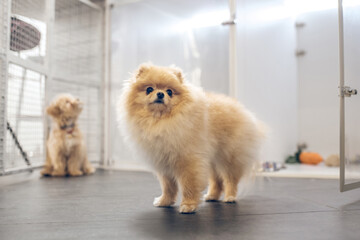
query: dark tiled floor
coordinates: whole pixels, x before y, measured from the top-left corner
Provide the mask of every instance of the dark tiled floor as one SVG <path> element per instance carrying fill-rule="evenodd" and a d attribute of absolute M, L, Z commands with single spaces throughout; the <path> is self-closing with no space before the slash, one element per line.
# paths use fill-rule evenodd
<path fill-rule="evenodd" d="M 35 239 L 140 239 L 281 239 L 360 239 L 360 190 L 339 194 L 337 181 L 331 180 L 273 178 L 265 178 L 256 186 L 254 191 L 236 204 L 212 203 L 203 203 L 196 215 L 180 215 L 175 208 L 156 208 L 152 206 L 153 198 L 160 194 L 160 188 L 155 178 L 150 173 L 111 171 L 98 171 L 94 176 L 75 178 L 44 178 L 32 177 L 25 181 L 10 181 L 0 176 L 0 240 L 24 239 L 28 240 Z M 11 177 L 14 179 L 22 177 L 19 175 Z"/>

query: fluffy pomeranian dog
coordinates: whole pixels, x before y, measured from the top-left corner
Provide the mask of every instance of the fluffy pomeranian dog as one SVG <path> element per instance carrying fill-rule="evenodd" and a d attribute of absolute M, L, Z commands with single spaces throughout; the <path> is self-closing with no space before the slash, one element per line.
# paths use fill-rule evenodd
<path fill-rule="evenodd" d="M 46 162 L 41 174 L 45 176 L 63 176 L 67 175 L 74 176 L 80 176 L 84 174 L 90 174 L 95 172 L 94 168 L 87 159 L 86 149 L 83 137 L 78 127 L 77 119 L 82 110 L 82 104 L 79 99 L 67 94 L 61 94 L 55 98 L 47 108 L 45 112 L 52 117 L 53 122 L 49 137 L 47 141 L 47 157 Z"/>
<path fill-rule="evenodd" d="M 132 77 L 125 85 L 118 104 L 118 112 L 119 124 L 126 136 L 141 149 L 158 176 L 162 190 L 162 195 L 154 200 L 154 206 L 165 207 L 174 205 L 179 187 L 182 193 L 182 199 L 179 209 L 180 213 L 191 213 L 195 212 L 200 201 L 201 193 L 209 182 L 208 192 L 205 196 L 205 201 L 218 201 L 224 191 L 223 202 L 232 203 L 236 200 L 239 181 L 254 173 L 254 168 L 258 161 L 258 152 L 264 135 L 262 125 L 253 115 L 234 99 L 218 94 L 206 93 L 200 88 L 196 87 L 185 81 L 181 70 L 175 67 L 162 67 L 149 64 L 142 64 Z"/>

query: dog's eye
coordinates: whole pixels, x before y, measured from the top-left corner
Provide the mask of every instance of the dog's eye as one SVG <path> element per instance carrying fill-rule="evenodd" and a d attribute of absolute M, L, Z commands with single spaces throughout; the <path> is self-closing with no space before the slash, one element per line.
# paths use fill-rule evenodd
<path fill-rule="evenodd" d="M 146 94 L 149 94 L 155 90 L 151 87 L 148 87 L 146 90 Z"/>
<path fill-rule="evenodd" d="M 166 89 L 167 94 L 171 97 L 173 93 L 172 90 L 168 89 L 167 91 Z"/>

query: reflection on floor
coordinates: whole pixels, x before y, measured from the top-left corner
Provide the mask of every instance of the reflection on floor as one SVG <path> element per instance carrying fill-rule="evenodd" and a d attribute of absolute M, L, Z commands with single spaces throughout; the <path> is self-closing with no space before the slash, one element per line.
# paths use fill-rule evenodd
<path fill-rule="evenodd" d="M 325 163 L 321 163 L 317 165 L 301 164 L 286 164 L 286 169 L 282 169 L 278 171 L 274 172 L 266 172 L 259 174 L 263 176 L 274 177 L 276 177 L 309 178 L 317 178 L 334 179 L 338 179 L 339 177 L 339 167 L 329 167 L 324 164 Z"/>
<path fill-rule="evenodd" d="M 21 175 L 15 176 L 19 180 L 14 182 L 0 178 L 0 220 L 0 240 L 23 239 L 29 240 L 52 239 L 212 239 L 359 239 L 360 231 L 358 224 L 360 220 L 360 190 L 343 193 L 339 193 L 337 180 L 282 178 L 264 178 L 254 187 L 254 191 L 236 204 L 225 204 L 220 202 L 202 203 L 198 212 L 194 215 L 182 215 L 177 212 L 177 208 L 156 208 L 152 206 L 152 199 L 160 194 L 160 188 L 154 176 L 148 173 L 138 172 L 104 171 L 99 170 L 94 176 L 71 178 L 45 178 L 31 177 L 24 181 L 20 181 Z"/>

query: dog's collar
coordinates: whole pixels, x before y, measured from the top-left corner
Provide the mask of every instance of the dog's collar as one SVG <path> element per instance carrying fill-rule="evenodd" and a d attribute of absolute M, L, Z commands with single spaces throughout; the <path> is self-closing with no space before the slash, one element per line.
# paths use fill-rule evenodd
<path fill-rule="evenodd" d="M 75 123 L 74 123 L 67 125 L 67 124 L 60 126 L 61 130 L 73 129 L 75 127 Z"/>

